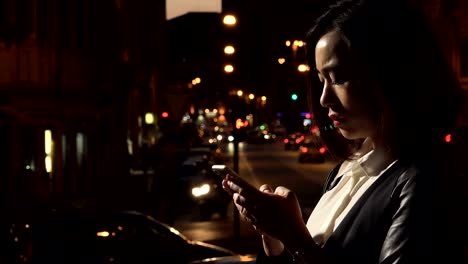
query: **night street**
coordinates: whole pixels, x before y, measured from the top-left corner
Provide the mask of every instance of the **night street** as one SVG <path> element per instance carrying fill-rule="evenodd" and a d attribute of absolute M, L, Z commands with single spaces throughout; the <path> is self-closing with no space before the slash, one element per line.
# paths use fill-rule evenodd
<path fill-rule="evenodd" d="M 160 263 L 222 263 L 232 257 L 243 264 L 263 249 L 261 236 L 250 223 L 280 241 L 265 239 L 266 254 L 297 259 L 318 255 L 326 263 L 385 263 L 400 259 L 417 259 L 416 263 L 432 262 L 432 254 L 457 256 L 444 248 L 465 249 L 464 262 L 468 264 L 468 91 L 468 0 L 405 0 L 401 1 L 355 0 L 242 1 L 234 0 L 6 0 L 0 2 L 0 207 L 0 226 L 0 263 L 137 264 Z M 238 205 L 248 222 L 241 218 L 230 194 L 223 189 L 222 176 L 234 172 L 257 188 L 266 183 L 274 189 L 281 185 L 296 194 L 306 226 L 293 200 L 262 196 L 234 180 L 223 187 L 238 194 Z M 340 164 L 323 193 L 327 177 L 338 162 L 335 158 L 347 161 Z M 319 244 L 323 250 L 308 250 Z"/>
<path fill-rule="evenodd" d="M 264 183 L 268 183 L 273 187 L 280 185 L 287 187 L 295 191 L 300 199 L 304 214 L 307 217 L 321 192 L 322 186 L 330 170 L 334 164 L 328 161 L 322 164 L 318 163 L 299 163 L 297 159 L 298 155 L 298 151 L 285 151 L 282 141 L 270 144 L 254 144 L 240 143 L 239 150 L 239 174 L 257 187 Z M 256 253 L 260 244 L 259 238 L 255 231 L 247 224 L 241 220 L 240 225 L 239 240 L 237 240 L 234 232 L 235 228 L 233 212 L 233 207 L 231 204 L 227 220 L 218 219 L 214 216 L 211 221 L 201 221 L 195 207 L 188 213 L 180 216 L 174 226 L 191 239 L 206 241 L 225 246 L 241 253 Z M 232 157 L 233 153 L 233 145 L 229 144 L 224 147 L 228 157 Z"/>

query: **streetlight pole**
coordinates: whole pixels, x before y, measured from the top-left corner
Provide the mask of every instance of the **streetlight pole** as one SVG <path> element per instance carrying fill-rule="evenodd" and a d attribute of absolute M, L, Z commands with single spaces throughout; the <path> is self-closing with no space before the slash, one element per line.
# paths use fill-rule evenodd
<path fill-rule="evenodd" d="M 234 126 L 233 133 L 234 139 L 233 144 L 234 144 L 233 167 L 234 171 L 239 175 L 239 144 L 240 132 L 238 127 Z M 234 238 L 237 242 L 240 237 L 240 218 L 239 213 L 236 207 L 234 205 L 233 220 L 233 226 Z M 233 15 L 229 14 L 226 14 L 223 19 L 223 24 L 227 27 L 231 27 L 235 26 L 237 22 L 237 18 Z M 231 45 L 225 45 L 224 51 L 227 56 L 232 56 L 235 52 L 235 47 Z M 229 63 L 224 65 L 224 70 L 226 74 L 231 74 L 234 70 L 234 66 Z M 238 91 L 238 97 L 242 96 L 242 91 Z"/>
<path fill-rule="evenodd" d="M 234 171 L 238 174 L 239 174 L 239 139 L 240 135 L 239 130 L 238 128 L 234 126 L 233 131 L 234 139 L 233 143 L 234 145 L 233 166 Z M 234 205 L 233 220 L 233 225 L 234 237 L 237 242 L 240 238 L 240 218 L 239 213 L 236 207 Z"/>

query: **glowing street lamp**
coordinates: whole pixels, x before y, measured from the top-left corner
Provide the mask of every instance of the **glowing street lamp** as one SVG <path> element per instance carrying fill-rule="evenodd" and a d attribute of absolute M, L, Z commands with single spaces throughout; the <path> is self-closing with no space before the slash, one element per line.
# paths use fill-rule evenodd
<path fill-rule="evenodd" d="M 154 114 L 149 112 L 145 114 L 145 123 L 148 124 L 154 124 L 155 121 Z"/>
<path fill-rule="evenodd" d="M 252 100 L 255 98 L 254 94 L 249 94 L 249 99 Z"/>
<path fill-rule="evenodd" d="M 225 46 L 224 51 L 224 53 L 230 55 L 234 53 L 235 51 L 234 47 L 230 45 L 226 45 L 228 46 Z"/>
<path fill-rule="evenodd" d="M 234 71 L 234 67 L 232 65 L 228 64 L 229 65 L 225 65 L 224 70 L 226 73 L 232 73 Z"/>
<path fill-rule="evenodd" d="M 262 96 L 261 99 L 262 102 L 264 102 L 268 99 L 267 98 L 266 96 Z"/>
<path fill-rule="evenodd" d="M 223 23 L 226 25 L 231 26 L 235 25 L 237 21 L 235 16 L 233 15 L 225 15 L 223 19 Z"/>
<path fill-rule="evenodd" d="M 304 72 L 309 71 L 309 66 L 308 66 L 304 64 L 300 64 L 298 67 L 298 71 L 300 72 Z"/>
<path fill-rule="evenodd" d="M 240 98 L 243 94 L 243 91 L 242 90 L 238 90 L 237 93 L 237 94 Z"/>
<path fill-rule="evenodd" d="M 306 43 L 300 40 L 294 40 L 293 44 L 294 46 L 303 47 L 305 44 Z"/>
<path fill-rule="evenodd" d="M 195 85 L 201 83 L 201 78 L 197 77 L 192 80 L 192 84 Z"/>

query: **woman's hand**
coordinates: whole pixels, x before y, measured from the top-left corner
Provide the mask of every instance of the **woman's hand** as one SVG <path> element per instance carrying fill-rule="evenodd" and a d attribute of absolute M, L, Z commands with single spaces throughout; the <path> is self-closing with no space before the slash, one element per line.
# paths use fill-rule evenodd
<path fill-rule="evenodd" d="M 262 234 L 262 239 L 264 251 L 265 252 L 267 256 L 278 256 L 282 254 L 284 250 L 284 245 L 281 241 L 266 234 Z M 266 193 L 270 193 L 270 194 L 274 193 L 271 187 L 270 186 L 265 184 L 260 187 L 260 191 L 262 191 Z"/>
<path fill-rule="evenodd" d="M 285 246 L 280 245 L 281 241 L 287 246 L 288 243 L 298 239 L 302 240 L 305 237 L 310 237 L 306 226 L 302 218 L 301 210 L 296 195 L 287 188 L 280 186 L 273 191 L 271 187 L 267 185 L 263 185 L 257 189 L 228 175 L 223 181 L 223 188 L 228 192 L 232 194 L 234 202 L 242 218 L 251 223 L 256 230 L 260 232 L 271 249 L 275 248 L 273 254 Z"/>

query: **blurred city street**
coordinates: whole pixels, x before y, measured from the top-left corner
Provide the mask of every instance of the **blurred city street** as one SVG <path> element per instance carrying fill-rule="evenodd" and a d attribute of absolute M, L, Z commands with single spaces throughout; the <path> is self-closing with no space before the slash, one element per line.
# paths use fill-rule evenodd
<path fill-rule="evenodd" d="M 281 185 L 285 186 L 296 192 L 301 202 L 305 220 L 308 217 L 322 190 L 326 177 L 334 164 L 329 161 L 325 163 L 298 163 L 298 151 L 285 151 L 282 141 L 269 144 L 253 144 L 241 143 L 239 149 L 239 174 L 251 183 L 258 187 L 263 183 L 267 183 L 274 187 Z M 249 224 L 241 220 L 237 229 L 235 225 L 233 206 L 231 202 L 227 219 L 220 219 L 215 214 L 211 221 L 202 221 L 195 207 L 179 216 L 174 225 L 180 231 L 192 239 L 204 241 L 224 246 L 240 253 L 256 253 L 261 245 L 260 237 Z M 224 147 L 228 156 L 232 159 L 233 144 L 229 144 Z M 231 161 L 228 165 L 233 166 Z M 236 229 L 240 232 L 235 233 Z"/>
<path fill-rule="evenodd" d="M 48 248 L 54 257 L 63 241 L 77 240 L 84 246 L 108 240 L 131 244 L 135 241 L 147 246 L 145 253 L 152 254 L 155 240 L 165 245 L 169 238 L 154 239 L 158 234 L 151 226 L 168 224 L 165 231 L 172 232 L 172 225 L 190 239 L 212 243 L 243 254 L 259 252 L 261 246 L 260 237 L 252 227 L 238 218 L 230 197 L 220 187 L 220 179 L 209 168 L 213 162 L 225 164 L 239 171 L 240 176 L 256 186 L 267 183 L 274 187 L 282 184 L 297 193 L 306 220 L 321 194 L 327 175 L 334 166 L 326 147 L 320 141 L 320 129 L 335 129 L 327 126 L 319 128 L 311 110 L 308 77 L 314 65 L 307 65 L 306 34 L 332 0 L 269 1 L 209 0 L 200 1 L 178 0 L 5 0 L 0 2 L 0 147 L 0 208 L 4 216 L 0 221 L 0 244 L 9 244 L 9 250 L 0 251 L 0 262 L 7 257 L 14 263 L 32 263 L 33 256 L 40 256 L 47 237 L 32 237 L 32 230 L 61 214 L 66 224 L 79 222 L 82 211 L 92 214 L 137 211 L 125 229 L 120 225 L 112 226 L 112 216 L 104 222 L 102 229 L 115 228 L 114 232 L 95 232 L 97 222 L 89 221 L 81 233 L 69 225 L 56 230 L 57 240 Z M 436 28 L 449 62 L 464 88 L 463 98 L 468 97 L 468 0 L 414 0 L 415 6 L 425 11 Z M 445 140 L 460 149 L 459 164 L 467 164 L 468 104 L 464 104 L 460 121 L 461 130 L 447 136 Z M 102 250 L 92 251 L 107 261 L 114 261 L 123 251 L 111 245 L 112 253 Z M 72 243 L 68 258 L 84 254 Z M 179 246 L 189 244 L 173 232 Z M 462 173 L 467 177 L 468 171 L 464 166 Z M 201 257 L 186 254 L 181 257 Z M 238 153 L 233 147 L 238 142 Z M 86 258 L 82 263 L 93 262 Z"/>

